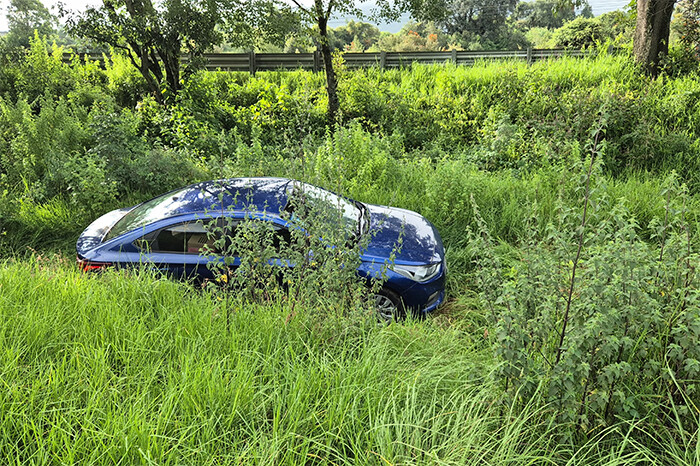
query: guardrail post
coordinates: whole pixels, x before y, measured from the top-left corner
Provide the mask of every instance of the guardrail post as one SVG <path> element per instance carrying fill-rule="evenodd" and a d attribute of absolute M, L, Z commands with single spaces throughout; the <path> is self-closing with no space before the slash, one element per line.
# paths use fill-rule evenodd
<path fill-rule="evenodd" d="M 456 65 L 457 63 L 457 51 L 456 49 L 452 49 L 451 52 L 451 59 L 452 63 Z"/>
<path fill-rule="evenodd" d="M 321 67 L 320 64 L 321 60 L 320 53 L 317 49 L 313 53 L 313 71 L 317 73 L 319 72 Z"/>
<path fill-rule="evenodd" d="M 256 58 L 254 50 L 249 53 L 249 68 L 250 74 L 254 76 L 256 73 L 257 68 L 256 65 Z"/>
<path fill-rule="evenodd" d="M 385 68 L 386 70 L 386 51 L 381 51 L 380 54 L 380 69 L 384 70 Z"/>
<path fill-rule="evenodd" d="M 527 56 L 526 61 L 527 59 L 527 64 L 530 65 L 533 63 L 533 52 L 532 47 L 528 47 L 527 50 Z"/>

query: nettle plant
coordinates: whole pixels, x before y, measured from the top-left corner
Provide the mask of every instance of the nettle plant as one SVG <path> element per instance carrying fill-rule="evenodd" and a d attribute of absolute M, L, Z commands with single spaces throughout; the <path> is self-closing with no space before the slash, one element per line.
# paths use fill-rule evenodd
<path fill-rule="evenodd" d="M 665 214 L 650 223 L 651 241 L 639 237 L 640 227 L 625 206 L 624 199 L 612 203 L 607 196 L 601 171 L 604 148 L 603 128 L 596 128 L 589 146 L 591 156 L 573 166 L 571 174 L 579 173 L 576 191 L 580 202 L 567 203 L 560 195 L 558 219 L 545 227 L 546 234 L 541 236 L 534 203 L 528 229 L 517 259 L 507 262 L 497 251 L 496 244 L 473 202 L 479 229 L 470 233 L 472 255 L 477 267 L 482 301 L 490 313 L 494 351 L 501 363 L 496 373 L 511 403 L 523 406 L 535 396 L 544 396 L 559 422 L 581 433 L 609 425 L 620 419 L 640 419 L 670 423 L 682 430 L 698 424 L 700 393 L 700 303 L 696 268 L 699 257 L 697 240 L 692 236 L 686 217 L 687 188 L 679 184 L 675 174 L 668 177 L 660 194 L 664 198 Z"/>
<path fill-rule="evenodd" d="M 228 312 L 247 302 L 285 302 L 290 310 L 289 319 L 302 312 L 311 317 L 330 318 L 375 318 L 374 302 L 370 297 L 380 290 L 385 276 L 386 265 L 378 266 L 374 277 L 362 278 L 357 275 L 361 252 L 370 240 L 370 234 L 361 235 L 343 214 L 342 206 L 333 205 L 330 199 L 324 197 L 322 191 L 300 183 L 294 187 L 288 204 L 282 212 L 274 213 L 286 222 L 285 228 L 271 221 L 265 208 L 254 205 L 247 198 L 244 218 L 227 216 L 224 211 L 218 212 L 219 221 L 203 223 L 209 240 L 202 248 L 202 254 L 210 256 L 209 266 L 217 280 L 208 284 L 209 289 L 218 295 L 224 303 L 228 321 Z"/>

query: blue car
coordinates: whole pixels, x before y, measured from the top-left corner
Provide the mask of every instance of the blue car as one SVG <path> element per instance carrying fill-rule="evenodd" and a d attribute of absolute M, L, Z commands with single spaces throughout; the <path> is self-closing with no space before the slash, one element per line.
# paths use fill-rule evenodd
<path fill-rule="evenodd" d="M 420 214 L 404 209 L 361 203 L 308 184 L 283 178 L 241 178 L 202 182 L 172 191 L 133 207 L 116 210 L 103 215 L 86 228 L 77 241 L 77 260 L 82 271 L 97 270 L 107 267 L 124 267 L 147 263 L 176 277 L 207 279 L 214 275 L 207 264 L 214 256 L 202 254 L 203 247 L 211 240 L 201 219 L 217 220 L 222 216 L 233 222 L 250 218 L 251 212 L 270 224 L 276 233 L 289 236 L 293 226 L 282 213 L 289 212 L 293 193 L 300 190 L 337 210 L 347 231 L 355 231 L 355 238 L 366 236 L 367 241 L 361 252 L 358 276 L 368 279 L 377 275 L 377 264 L 388 264 L 383 287 L 374 297 L 379 317 L 389 320 L 404 315 L 407 310 L 419 315 L 435 310 L 444 300 L 446 267 L 443 243 L 435 227 Z"/>

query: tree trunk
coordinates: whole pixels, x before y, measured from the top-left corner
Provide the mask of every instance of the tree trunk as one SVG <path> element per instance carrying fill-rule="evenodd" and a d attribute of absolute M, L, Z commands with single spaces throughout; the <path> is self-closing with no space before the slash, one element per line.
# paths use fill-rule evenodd
<path fill-rule="evenodd" d="M 637 0 L 637 18 L 633 48 L 636 61 L 642 65 L 647 72 L 654 76 L 658 75 L 660 58 L 668 53 L 668 45 L 670 30 L 670 23 L 675 0 Z"/>
<path fill-rule="evenodd" d="M 180 91 L 180 55 L 179 36 L 177 40 L 165 45 L 158 51 L 162 62 L 165 73 L 165 82 L 171 93 L 171 97 L 175 96 Z"/>
<path fill-rule="evenodd" d="M 149 48 L 145 46 L 140 49 L 139 61 L 140 65 L 138 68 L 146 83 L 149 90 L 158 103 L 163 103 L 161 89 L 159 81 L 157 77 L 159 70 L 159 64 L 151 60 L 149 56 Z"/>
<path fill-rule="evenodd" d="M 332 54 L 328 38 L 327 25 L 328 18 L 319 16 L 318 21 L 320 36 L 320 50 L 323 58 L 326 77 L 328 100 L 328 112 L 327 116 L 329 125 L 334 125 L 337 121 L 339 106 L 339 101 L 337 93 L 337 78 L 333 67 L 332 58 Z"/>

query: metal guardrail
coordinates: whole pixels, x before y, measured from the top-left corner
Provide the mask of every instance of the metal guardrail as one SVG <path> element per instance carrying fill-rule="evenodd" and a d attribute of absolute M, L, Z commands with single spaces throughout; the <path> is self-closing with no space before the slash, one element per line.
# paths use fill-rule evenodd
<path fill-rule="evenodd" d="M 567 49 L 535 49 L 529 48 L 524 50 L 498 51 L 462 51 L 412 52 L 343 53 L 343 57 L 347 68 L 353 69 L 375 67 L 386 69 L 406 67 L 413 63 L 432 64 L 452 63 L 458 65 L 471 65 L 480 60 L 497 60 L 510 59 L 527 61 L 527 63 L 566 56 L 581 57 L 592 53 L 587 51 Z M 205 54 L 207 71 L 240 71 L 254 74 L 258 71 L 292 70 L 301 69 L 317 72 L 323 70 L 323 63 L 319 52 L 309 53 L 265 53 L 259 54 L 252 52 L 248 53 L 215 53 Z M 79 58 L 104 62 L 105 56 L 101 54 L 77 54 Z M 76 54 L 69 52 L 64 52 L 64 62 L 70 62 Z M 182 61 L 187 63 L 188 57 L 183 54 Z M 613 53 L 618 50 L 611 47 L 608 53 Z"/>

